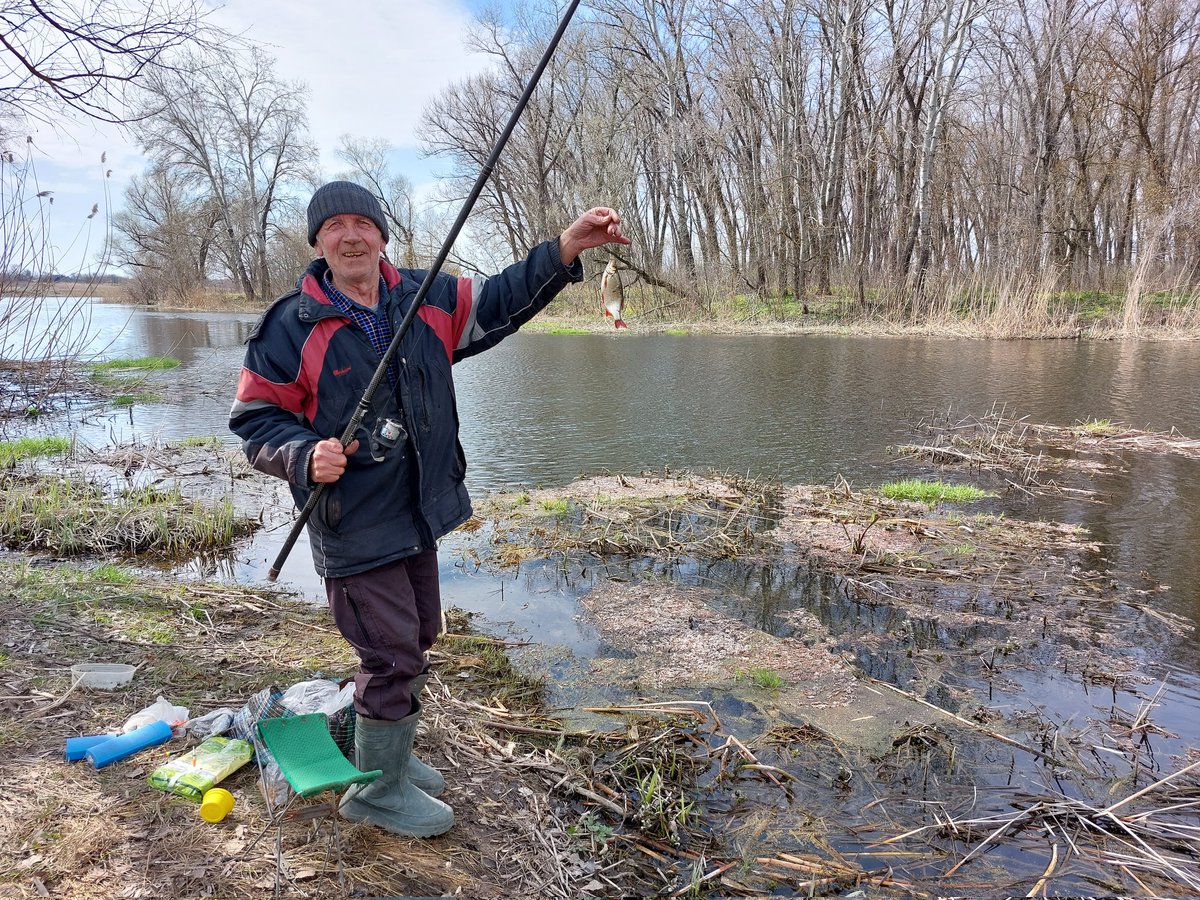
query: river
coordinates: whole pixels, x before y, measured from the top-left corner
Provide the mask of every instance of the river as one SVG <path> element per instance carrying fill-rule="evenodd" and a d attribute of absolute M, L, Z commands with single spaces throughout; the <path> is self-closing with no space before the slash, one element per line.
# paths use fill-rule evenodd
<path fill-rule="evenodd" d="M 683 336 L 629 332 L 583 335 L 520 334 L 455 368 L 469 485 L 475 494 L 521 486 L 556 486 L 583 474 L 711 468 L 795 482 L 830 483 L 840 475 L 861 488 L 898 477 L 939 474 L 933 468 L 898 458 L 890 448 L 913 439 L 916 422 L 932 414 L 983 415 L 996 406 L 1035 423 L 1065 424 L 1102 418 L 1144 429 L 1200 436 L 1200 345 L 1184 342 L 996 341 L 910 337 L 774 336 Z M 66 343 L 104 358 L 172 355 L 183 363 L 149 387 L 170 399 L 120 409 L 74 408 L 67 420 L 51 418 L 37 427 L 61 433 L 66 428 L 87 445 L 216 435 L 234 444 L 226 425 L 245 340 L 257 318 L 250 314 L 161 312 L 121 304 L 95 303 L 73 321 L 82 333 Z M 1130 452 L 1117 459 L 1123 470 L 1090 482 L 1104 500 L 1005 498 L 1006 514 L 1083 524 L 1104 547 L 1105 563 L 1118 573 L 1140 573 L 1172 588 L 1155 601 L 1196 624 L 1200 617 L 1200 463 L 1179 457 Z M 574 625 L 573 604 L 561 603 L 562 585 L 551 574 L 541 583 L 527 574 L 506 584 L 468 577 L 447 558 L 444 569 L 447 596 L 538 641 L 562 643 L 587 653 L 589 641 Z M 286 533 L 286 523 L 260 533 L 228 569 L 238 581 L 260 581 Z M 302 539 L 285 565 L 279 581 L 315 599 L 324 596 Z M 1200 666 L 1200 640 L 1193 633 L 1168 653 L 1194 693 Z M 978 475 L 939 473 L 949 479 L 971 480 Z"/>

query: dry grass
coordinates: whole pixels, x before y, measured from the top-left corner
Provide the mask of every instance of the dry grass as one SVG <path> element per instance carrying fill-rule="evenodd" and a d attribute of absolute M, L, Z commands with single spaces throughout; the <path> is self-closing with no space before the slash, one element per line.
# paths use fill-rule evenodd
<path fill-rule="evenodd" d="M 688 555 L 710 558 L 734 558 L 745 554 L 761 541 L 764 520 L 779 492 L 779 485 L 729 476 L 666 473 L 662 476 L 600 476 L 579 480 L 563 489 L 496 495 L 479 505 L 479 517 L 494 521 L 490 537 L 504 562 L 512 565 L 529 556 L 584 551 L 605 554 L 673 556 Z"/>
<path fill-rule="evenodd" d="M 247 847 L 266 822 L 251 766 L 226 779 L 238 802 L 226 822 L 211 826 L 198 818 L 196 804 L 154 790 L 145 781 L 163 747 L 98 771 L 61 760 L 65 737 L 110 730 L 161 694 L 197 713 L 221 706 L 235 707 L 266 684 L 286 685 L 323 672 L 346 674 L 356 663 L 324 611 L 277 594 L 207 585 L 108 583 L 72 570 L 16 568 L 4 573 L 14 590 L 0 600 L 9 638 L 3 664 L 4 695 L 0 701 L 8 725 L 1 739 L 0 786 L 12 800 L 0 814 L 0 896 L 123 897 L 270 897 L 274 882 L 273 842 L 263 840 L 243 859 Z M 534 750 L 515 744 L 486 721 L 527 722 L 512 701 L 503 706 L 485 689 L 486 679 L 458 679 L 457 674 L 481 672 L 477 649 L 452 640 L 437 658 L 420 745 L 424 754 L 447 772 L 449 802 L 458 810 L 459 823 L 448 837 L 429 841 L 406 841 L 365 826 L 345 825 L 348 877 L 354 890 L 374 894 L 451 894 L 477 897 L 576 896 L 569 857 L 575 845 L 549 806 L 549 773 L 522 764 Z M 325 843 L 300 825 L 289 829 L 285 853 L 294 895 L 341 896 L 337 878 L 324 867 Z M 85 658 L 129 662 L 140 666 L 133 684 L 113 692 L 71 691 L 67 665 Z M 545 892 L 545 879 L 568 885 L 567 890 Z"/>
<path fill-rule="evenodd" d="M 193 802 L 151 788 L 145 781 L 166 750 L 183 751 L 189 742 L 174 742 L 100 770 L 61 759 L 66 737 L 111 730 L 160 694 L 198 714 L 219 706 L 237 706 L 264 685 L 295 683 L 318 671 L 345 675 L 355 663 L 324 611 L 275 593 L 197 584 L 182 585 L 78 571 L 17 566 L 2 573 L 13 588 L 0 602 L 9 629 L 0 702 L 8 725 L 0 739 L 0 787 L 11 800 L 0 813 L 0 897 L 268 897 L 274 892 L 274 850 L 269 839 L 253 844 L 267 822 L 251 765 L 225 780 L 237 798 L 234 810 L 221 824 L 203 823 Z M 789 776 L 762 761 L 723 728 L 707 704 L 666 703 L 602 710 L 611 727 L 571 732 L 541 711 L 539 686 L 513 672 L 498 641 L 462 632 L 462 619 L 450 616 L 452 629 L 435 650 L 418 744 L 421 754 L 447 774 L 447 801 L 456 809 L 457 826 L 442 838 L 417 841 L 391 836 L 368 826 L 343 824 L 346 876 L 353 895 L 450 895 L 480 898 L 614 896 L 647 896 L 684 889 L 696 877 L 723 893 L 754 894 L 775 875 L 724 857 L 714 837 L 701 829 L 696 797 L 700 775 L 717 767 L 721 779 L 759 779 L 785 794 Z M 326 836 L 296 822 L 285 831 L 286 896 L 346 897 L 326 859 Z M 108 693 L 72 689 L 66 666 L 83 658 L 130 662 L 140 667 L 131 685 Z"/>

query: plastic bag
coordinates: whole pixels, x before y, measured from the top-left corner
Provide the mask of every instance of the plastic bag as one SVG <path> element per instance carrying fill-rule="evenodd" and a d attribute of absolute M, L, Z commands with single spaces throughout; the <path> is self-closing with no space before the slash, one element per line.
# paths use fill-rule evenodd
<path fill-rule="evenodd" d="M 289 801 L 292 794 L 292 790 L 281 770 L 275 758 L 268 749 L 260 745 L 258 749 L 261 772 L 261 776 L 258 783 L 260 791 L 270 810 L 274 811 L 283 808 Z"/>
<path fill-rule="evenodd" d="M 156 788 L 168 791 L 197 802 L 201 801 L 205 792 L 250 761 L 254 753 L 252 746 L 246 741 L 218 736 L 212 736 L 188 753 L 176 757 L 154 770 L 148 778 L 149 783 Z"/>
<path fill-rule="evenodd" d="M 189 719 L 183 729 L 185 735 L 192 738 L 201 739 L 224 733 L 232 725 L 235 713 L 231 708 L 219 708 L 201 716 Z"/>
<path fill-rule="evenodd" d="M 230 736 L 253 742 L 257 742 L 256 725 L 260 719 L 285 716 L 292 713 L 281 704 L 282 693 L 275 685 L 257 692 L 234 716 L 233 721 L 226 733 Z"/>
<path fill-rule="evenodd" d="M 298 715 L 316 712 L 321 712 L 331 717 L 339 710 L 351 703 L 354 695 L 355 686 L 352 681 L 340 688 L 338 682 L 327 679 L 315 679 L 294 684 L 284 692 L 281 702 L 285 707 Z"/>
<path fill-rule="evenodd" d="M 128 733 L 146 725 L 159 721 L 163 721 L 167 723 L 174 729 L 186 723 L 189 717 L 189 711 L 187 707 L 173 705 L 159 694 L 154 704 L 136 713 L 128 719 L 122 727 L 123 733 Z"/>

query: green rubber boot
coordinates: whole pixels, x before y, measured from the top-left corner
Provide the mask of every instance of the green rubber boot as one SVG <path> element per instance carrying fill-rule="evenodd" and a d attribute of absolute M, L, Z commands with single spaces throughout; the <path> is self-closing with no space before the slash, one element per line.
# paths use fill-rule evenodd
<path fill-rule="evenodd" d="M 364 771 L 379 769 L 385 774 L 369 785 L 352 785 L 341 802 L 339 812 L 345 819 L 375 825 L 395 834 L 410 837 L 429 837 L 443 834 L 454 825 L 454 814 L 449 806 L 425 793 L 410 781 L 408 772 L 412 757 L 412 746 L 420 710 L 419 702 L 415 696 L 413 712 L 402 720 L 394 721 L 372 719 L 360 716 L 357 720 L 355 735 L 356 765 Z"/>
<path fill-rule="evenodd" d="M 408 775 L 410 782 L 432 797 L 438 797 L 444 791 L 445 785 L 444 778 L 438 770 L 420 760 L 414 752 L 411 756 L 409 766 Z M 422 673 L 411 681 L 411 690 L 414 701 L 419 698 L 429 678 L 429 671 L 427 667 Z M 414 706 L 414 710 L 419 710 L 419 706 Z"/>

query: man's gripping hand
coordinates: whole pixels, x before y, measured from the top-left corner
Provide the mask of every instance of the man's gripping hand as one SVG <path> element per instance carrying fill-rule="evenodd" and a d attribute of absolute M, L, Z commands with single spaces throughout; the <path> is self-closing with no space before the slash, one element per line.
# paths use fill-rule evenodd
<path fill-rule="evenodd" d="M 356 438 L 343 450 L 340 440 L 335 436 L 318 442 L 315 446 L 309 462 L 309 478 L 311 483 L 332 483 L 337 481 L 345 471 L 348 456 L 358 450 L 359 442 Z"/>

